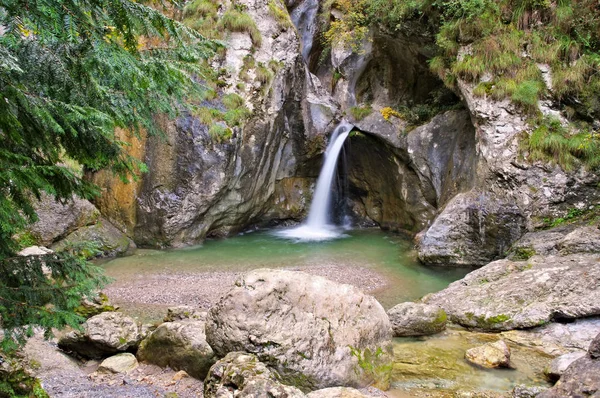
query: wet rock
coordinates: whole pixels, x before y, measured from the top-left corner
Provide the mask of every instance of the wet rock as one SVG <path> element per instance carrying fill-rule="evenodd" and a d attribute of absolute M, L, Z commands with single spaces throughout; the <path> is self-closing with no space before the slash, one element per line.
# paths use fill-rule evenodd
<path fill-rule="evenodd" d="M 184 320 L 189 319 L 194 320 L 205 321 L 207 313 L 191 306 L 182 305 L 182 306 L 171 307 L 167 309 L 167 313 L 163 320 L 165 322 L 171 322 Z"/>
<path fill-rule="evenodd" d="M 95 359 L 103 358 L 108 355 L 135 349 L 138 345 L 141 339 L 140 331 L 135 320 L 118 312 L 104 312 L 89 319 L 82 325 L 83 331 L 72 331 L 60 338 L 58 344 L 61 349 L 74 352 L 84 357 Z"/>
<path fill-rule="evenodd" d="M 393 329 L 394 337 L 415 336 L 432 335 L 440 332 L 444 330 L 446 326 L 447 315 L 444 310 L 436 306 L 424 304 L 407 302 L 396 305 L 387 312 Z"/>
<path fill-rule="evenodd" d="M 556 358 L 551 362 L 549 366 L 544 372 L 545 375 L 550 381 L 555 382 L 559 379 L 567 368 L 575 361 L 586 355 L 586 351 L 577 351 L 579 352 L 568 353 Z"/>
<path fill-rule="evenodd" d="M 106 359 L 100 364 L 98 368 L 98 372 L 115 373 L 126 373 L 138 367 L 138 362 L 136 358 L 133 354 L 129 353 L 122 353 L 110 357 Z"/>
<path fill-rule="evenodd" d="M 512 392 L 512 398 L 535 398 L 544 391 L 545 391 L 549 388 L 542 387 L 524 386 L 516 386 Z"/>
<path fill-rule="evenodd" d="M 600 265 L 597 255 L 587 254 L 573 254 L 565 256 L 535 256 L 526 261 L 498 260 L 470 273 L 464 278 L 451 284 L 448 288 L 425 298 L 423 302 L 440 306 L 446 311 L 451 321 L 466 327 L 490 331 L 498 331 L 539 326 L 554 320 L 576 319 L 600 314 L 600 291 L 597 287 L 600 283 Z"/>
<path fill-rule="evenodd" d="M 34 205 L 39 220 L 29 227 L 29 232 L 35 237 L 39 244 L 45 245 L 49 245 L 73 232 L 80 227 L 90 225 L 96 222 L 101 214 L 89 201 L 76 197 L 65 203 L 55 201 L 53 197 L 49 195 L 42 195 L 41 200 Z"/>
<path fill-rule="evenodd" d="M 204 398 L 232 398 L 240 396 L 251 398 L 304 398 L 305 396 L 298 388 L 281 384 L 265 364 L 261 363 L 255 355 L 239 352 L 231 352 L 212 366 L 204 383 Z"/>
<path fill-rule="evenodd" d="M 213 351 L 206 341 L 204 321 L 188 319 L 163 323 L 146 338 L 141 342 L 137 355 L 141 361 L 152 363 L 162 367 L 170 367 L 175 370 L 184 370 L 193 377 L 203 379 L 206 375 L 210 367 L 214 364 L 216 359 Z"/>
<path fill-rule="evenodd" d="M 123 255 L 136 248 L 132 240 L 116 228 L 106 220 L 100 220 L 97 224 L 80 228 L 59 242 L 52 246 L 52 249 L 59 251 L 70 244 L 87 243 L 91 243 L 95 245 L 102 256 L 112 256 Z"/>
<path fill-rule="evenodd" d="M 600 393 L 600 360 L 597 356 L 597 347 L 596 342 L 600 340 L 600 335 L 597 336 L 586 355 L 572 362 L 564 372 L 554 387 L 538 395 L 538 398 L 582 397 L 597 397 Z"/>
<path fill-rule="evenodd" d="M 499 341 L 470 349 L 466 351 L 465 358 L 472 363 L 487 368 L 510 367 L 510 349 L 504 340 L 499 340 Z"/>
<path fill-rule="evenodd" d="M 234 287 L 209 311 L 206 328 L 207 340 L 220 357 L 230 352 L 243 351 L 254 354 L 267 365 L 277 371 L 281 380 L 305 390 L 312 390 L 340 385 L 360 387 L 376 383 L 386 389 L 391 371 L 391 329 L 388 317 L 379 303 L 373 298 L 348 285 L 341 285 L 323 278 L 299 272 L 263 269 L 251 272 L 240 278 Z"/>

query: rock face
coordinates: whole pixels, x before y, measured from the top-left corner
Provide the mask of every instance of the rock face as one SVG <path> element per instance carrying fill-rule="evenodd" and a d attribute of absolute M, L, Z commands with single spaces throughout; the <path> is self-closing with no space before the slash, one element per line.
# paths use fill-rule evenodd
<path fill-rule="evenodd" d="M 99 366 L 98 370 L 99 372 L 120 373 L 126 373 L 138 367 L 138 362 L 136 358 L 133 354 L 129 353 L 122 353 L 110 357 L 104 360 Z"/>
<path fill-rule="evenodd" d="M 444 310 L 436 306 L 416 303 L 402 303 L 395 306 L 388 311 L 388 315 L 392 326 L 394 337 L 415 336 L 432 335 L 440 332 L 444 330 L 446 326 L 447 315 Z"/>
<path fill-rule="evenodd" d="M 581 358 L 573 362 L 564 372 L 560 379 L 553 388 L 538 395 L 538 398 L 580 397 L 596 397 L 600 395 L 600 362 L 598 348 L 600 344 L 600 335 L 598 335 L 590 347 L 587 354 Z"/>
<path fill-rule="evenodd" d="M 494 331 L 534 327 L 555 320 L 571 319 L 600 315 L 600 291 L 597 287 L 600 283 L 600 266 L 597 253 L 572 253 L 577 248 L 590 248 L 578 242 L 599 235 L 600 231 L 583 226 L 583 229 L 570 232 L 562 230 L 566 235 L 555 241 L 557 254 L 542 256 L 535 255 L 527 260 L 519 261 L 505 259 L 493 262 L 469 274 L 462 280 L 452 283 L 446 290 L 425 297 L 425 303 L 438 305 L 446 311 L 452 321 L 466 327 Z M 547 243 L 531 243 L 538 240 L 530 236 L 525 239 L 534 252 L 525 252 L 531 254 L 535 253 L 535 248 Z M 546 239 L 548 232 L 540 233 L 539 239 Z M 517 248 L 522 247 L 517 243 Z"/>
<path fill-rule="evenodd" d="M 142 361 L 152 363 L 162 367 L 170 367 L 176 370 L 185 370 L 190 376 L 204 380 L 210 367 L 214 364 L 216 359 L 212 350 L 206 341 L 204 321 L 192 320 L 179 320 L 181 321 L 167 322 L 162 324 L 141 342 L 137 356 Z"/>
<path fill-rule="evenodd" d="M 470 191 L 460 194 L 448 203 L 427 231 L 423 232 L 418 245 L 419 258 L 426 263 L 444 265 L 481 265 L 502 257 L 514 242 L 529 229 L 542 225 L 541 220 L 545 218 L 554 218 L 566 214 L 568 209 L 576 208 L 583 209 L 598 202 L 600 193 L 596 188 L 599 177 L 593 173 L 566 173 L 559 168 L 540 164 L 528 165 L 520 161 L 519 142 L 521 133 L 528 130 L 526 118 L 509 100 L 497 101 L 487 97 L 479 97 L 473 94 L 474 84 L 458 81 L 458 88 L 468 108 L 477 131 L 477 147 L 478 159 L 476 183 Z"/>
<path fill-rule="evenodd" d="M 257 359 L 255 355 L 239 352 L 231 352 L 226 356 L 211 367 L 208 375 L 204 383 L 204 398 L 232 398 L 240 396 L 251 398 L 302 398 L 306 396 L 297 388 L 281 384 L 267 367 Z"/>
<path fill-rule="evenodd" d="M 361 387 L 377 382 L 384 386 L 388 383 L 391 370 L 391 330 L 388 318 L 380 304 L 373 298 L 348 285 L 340 285 L 322 278 L 299 272 L 263 269 L 251 272 L 239 279 L 234 287 L 209 312 L 206 328 L 207 341 L 220 357 L 230 352 L 243 351 L 254 354 L 263 362 L 278 373 L 281 380 L 307 391 L 338 385 Z"/>
<path fill-rule="evenodd" d="M 499 341 L 470 349 L 466 351 L 465 358 L 470 362 L 477 365 L 488 368 L 510 367 L 510 350 L 507 344 L 502 340 Z"/>
<path fill-rule="evenodd" d="M 135 349 L 140 342 L 141 338 L 140 332 L 137 323 L 132 319 L 118 312 L 104 312 L 89 319 L 82 325 L 83 332 L 73 331 L 60 338 L 58 343 L 60 348 L 67 351 L 71 351 L 88 358 L 102 358 L 108 355 Z"/>

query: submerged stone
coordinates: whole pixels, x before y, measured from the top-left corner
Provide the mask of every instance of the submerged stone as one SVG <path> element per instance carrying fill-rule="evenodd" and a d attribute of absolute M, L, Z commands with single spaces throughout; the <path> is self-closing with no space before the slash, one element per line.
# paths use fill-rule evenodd
<path fill-rule="evenodd" d="M 466 351 L 465 358 L 471 363 L 487 368 L 510 367 L 510 349 L 504 340 L 499 340 L 499 341 L 470 349 Z"/>

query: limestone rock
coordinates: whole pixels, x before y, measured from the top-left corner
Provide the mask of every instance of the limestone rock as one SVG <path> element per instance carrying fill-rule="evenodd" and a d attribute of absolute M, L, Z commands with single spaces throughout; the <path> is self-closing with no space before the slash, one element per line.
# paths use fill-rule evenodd
<path fill-rule="evenodd" d="M 39 244 L 45 245 L 49 245 L 73 232 L 80 227 L 90 225 L 96 222 L 100 214 L 96 208 L 89 201 L 76 197 L 69 201 L 63 204 L 54 200 L 52 196 L 44 194 L 39 202 L 34 204 L 35 209 L 39 220 L 29 227 L 30 233 L 37 239 Z"/>
<path fill-rule="evenodd" d="M 365 395 L 360 391 L 353 388 L 341 387 L 333 387 L 330 388 L 319 390 L 307 394 L 307 398 L 367 398 L 371 396 Z"/>
<path fill-rule="evenodd" d="M 393 329 L 394 337 L 415 336 L 432 335 L 440 332 L 444 330 L 446 326 L 447 315 L 444 310 L 436 306 L 424 304 L 407 302 L 396 305 L 387 312 Z"/>
<path fill-rule="evenodd" d="M 136 358 L 133 354 L 129 353 L 122 353 L 110 357 L 106 359 L 100 364 L 98 368 L 98 372 L 119 373 L 126 373 L 138 367 L 138 362 Z"/>
<path fill-rule="evenodd" d="M 191 306 L 182 305 L 182 306 L 171 307 L 167 309 L 167 313 L 163 320 L 165 322 L 170 322 L 179 321 L 187 319 L 198 320 L 203 322 L 206 318 L 207 313 Z"/>
<path fill-rule="evenodd" d="M 108 355 L 135 349 L 139 344 L 141 337 L 139 329 L 135 320 L 118 312 L 104 312 L 90 318 L 82 325 L 83 331 L 71 331 L 59 339 L 59 347 L 64 350 L 71 351 L 88 358 L 101 358 Z"/>
<path fill-rule="evenodd" d="M 34 256 L 50 254 L 54 253 L 54 251 L 42 246 L 32 246 L 25 248 L 18 252 L 17 255 L 22 256 Z"/>
<path fill-rule="evenodd" d="M 600 253 L 600 229 L 596 226 L 585 226 L 576 229 L 568 234 L 561 243 L 561 254 L 584 253 Z"/>
<path fill-rule="evenodd" d="M 600 360 L 600 334 L 598 334 L 594 340 L 591 343 L 588 350 L 588 353 L 591 358 Z"/>
<path fill-rule="evenodd" d="M 535 256 L 526 261 L 498 260 L 470 273 L 462 279 L 453 283 L 447 288 L 424 298 L 425 303 L 438 305 L 446 311 L 451 321 L 466 327 L 489 331 L 496 331 L 535 327 L 554 320 L 572 319 L 600 315 L 600 265 L 597 254 L 572 254 L 565 256 Z"/>
<path fill-rule="evenodd" d="M 564 372 L 559 380 L 554 387 L 540 394 L 537 398 L 551 398 L 574 397 L 596 397 L 600 396 L 600 360 L 597 355 L 597 342 L 600 341 L 600 335 L 598 335 L 591 346 L 586 355 L 574 361 Z"/>
<path fill-rule="evenodd" d="M 549 380 L 554 382 L 558 380 L 569 366 L 575 361 L 586 355 L 586 351 L 578 351 L 562 355 L 559 357 L 555 358 L 544 372 L 546 376 Z"/>
<path fill-rule="evenodd" d="M 101 220 L 96 224 L 89 226 L 80 228 L 59 242 L 52 246 L 53 249 L 59 251 L 69 243 L 77 243 L 90 242 L 96 244 L 99 250 L 103 256 L 110 256 L 123 255 L 136 247 L 132 240 L 116 228 L 106 220 Z"/>
<path fill-rule="evenodd" d="M 255 355 L 239 352 L 232 352 L 212 366 L 204 383 L 204 398 L 232 398 L 240 396 L 251 398 L 304 398 L 305 396 L 300 390 L 294 387 L 285 385 L 278 382 L 275 376 L 264 364 L 260 362 Z"/>
<path fill-rule="evenodd" d="M 469 362 L 487 368 L 510 367 L 510 349 L 506 343 L 502 340 L 499 341 L 470 349 L 465 352 L 465 357 Z"/>
<path fill-rule="evenodd" d="M 206 375 L 210 367 L 214 364 L 216 359 L 212 349 L 206 342 L 204 321 L 190 319 L 163 323 L 146 338 L 141 342 L 137 356 L 142 361 L 152 363 L 162 367 L 170 367 L 176 370 L 184 370 L 193 377 L 203 379 Z"/>
<path fill-rule="evenodd" d="M 544 391 L 545 391 L 549 388 L 544 387 L 522 386 L 515 386 L 512 392 L 512 398 L 535 398 Z"/>
<path fill-rule="evenodd" d="M 207 340 L 220 357 L 230 352 L 243 351 L 254 354 L 267 365 L 277 371 L 281 380 L 305 390 L 312 390 L 340 385 L 360 387 L 376 382 L 385 389 L 391 372 L 391 329 L 388 317 L 379 303 L 373 298 L 364 294 L 354 287 L 335 283 L 324 278 L 300 272 L 263 269 L 250 272 L 238 280 L 233 288 L 209 311 L 206 328 Z"/>

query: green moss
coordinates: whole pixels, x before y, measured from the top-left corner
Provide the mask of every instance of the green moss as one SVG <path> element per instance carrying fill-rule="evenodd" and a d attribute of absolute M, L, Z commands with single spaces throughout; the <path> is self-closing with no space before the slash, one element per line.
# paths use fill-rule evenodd
<path fill-rule="evenodd" d="M 219 22 L 220 26 L 233 32 L 244 32 L 249 34 L 255 47 L 260 47 L 262 44 L 262 37 L 254 20 L 247 13 L 233 9 L 227 11 L 222 17 Z"/>
<path fill-rule="evenodd" d="M 515 260 L 527 260 L 534 256 L 536 252 L 533 248 L 529 247 L 517 247 L 513 252 L 512 258 Z"/>
<path fill-rule="evenodd" d="M 360 376 L 366 376 L 372 380 L 371 385 L 384 391 L 389 389 L 393 367 L 392 357 L 379 346 L 374 352 L 367 348 L 361 350 L 355 347 L 349 346 L 352 355 L 358 359 L 356 373 Z"/>
<path fill-rule="evenodd" d="M 208 132 L 213 141 L 218 143 L 222 143 L 227 141 L 231 139 L 233 133 L 231 129 L 227 127 L 220 124 L 214 124 L 210 127 Z"/>
<path fill-rule="evenodd" d="M 372 114 L 373 110 L 369 105 L 361 107 L 356 106 L 349 109 L 350 114 L 352 115 L 354 119 L 358 121 L 362 120 L 371 114 Z"/>
<path fill-rule="evenodd" d="M 284 4 L 279 0 L 269 0 L 268 7 L 271 14 L 280 25 L 284 28 L 289 28 L 293 27 L 293 24 L 288 13 Z"/>

